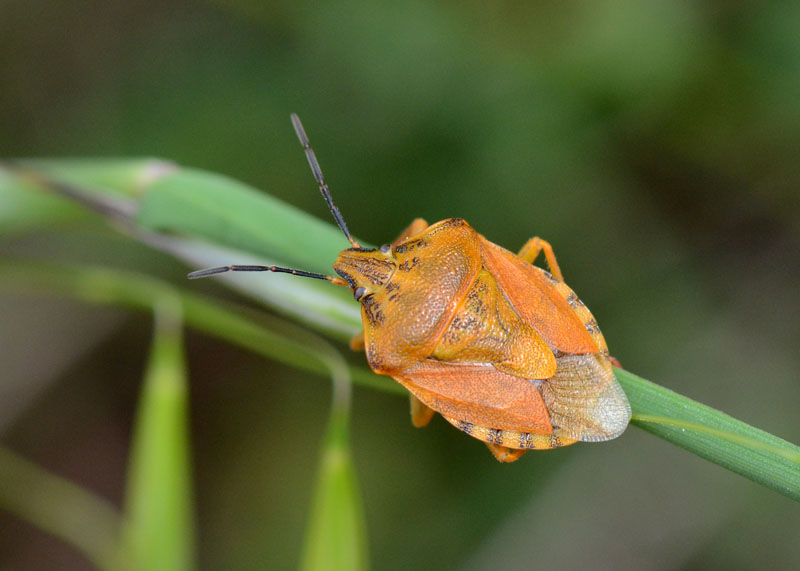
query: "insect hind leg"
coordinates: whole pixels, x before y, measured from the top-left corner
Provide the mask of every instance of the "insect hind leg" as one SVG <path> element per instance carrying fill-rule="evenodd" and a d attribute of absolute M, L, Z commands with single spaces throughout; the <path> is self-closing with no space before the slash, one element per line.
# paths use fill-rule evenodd
<path fill-rule="evenodd" d="M 552 247 L 550 243 L 538 237 L 532 237 L 519 251 L 518 256 L 529 263 L 533 263 L 541 251 L 543 251 L 551 274 L 563 283 L 564 279 L 557 261 Z"/>
<path fill-rule="evenodd" d="M 521 449 L 514 449 L 499 445 L 487 442 L 485 442 L 486 445 L 495 458 L 500 462 L 507 463 L 513 462 L 520 458 L 527 450 Z"/>
<path fill-rule="evenodd" d="M 434 415 L 435 411 L 426 405 L 412 394 L 409 394 L 410 400 L 410 408 L 412 420 L 412 424 L 416 427 L 423 427 L 428 425 Z"/>

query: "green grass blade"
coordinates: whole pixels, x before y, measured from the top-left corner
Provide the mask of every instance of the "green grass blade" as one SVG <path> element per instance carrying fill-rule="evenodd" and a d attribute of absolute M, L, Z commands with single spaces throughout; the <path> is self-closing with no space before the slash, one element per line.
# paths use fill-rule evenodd
<path fill-rule="evenodd" d="M 329 368 L 307 344 L 308 332 L 282 320 L 265 316 L 261 318 L 269 327 L 243 315 L 241 308 L 228 304 L 224 306 L 195 294 L 176 292 L 170 285 L 132 273 L 105 269 L 23 263 L 6 261 L 0 269 L 0 285 L 21 290 L 68 294 L 89 302 L 119 305 L 149 312 L 153 300 L 171 292 L 180 296 L 187 323 L 200 330 L 268 357 L 319 375 L 326 375 Z M 709 460 L 795 499 L 800 499 L 800 448 L 792 444 L 618 368 L 616 374 L 630 400 L 635 413 L 633 424 Z M 384 377 L 378 377 L 362 367 L 350 370 L 359 385 L 404 395 L 404 388 Z"/>
<path fill-rule="evenodd" d="M 308 330 L 286 320 L 263 314 L 257 320 L 250 317 L 252 310 L 232 303 L 223 303 L 204 296 L 179 290 L 171 285 L 153 278 L 132 272 L 112 269 L 50 263 L 32 263 L 4 259 L 0 265 L 0 288 L 16 291 L 34 292 L 44 295 L 67 295 L 88 303 L 119 306 L 140 311 L 152 312 L 154 301 L 165 296 L 177 296 L 181 301 L 184 321 L 199 331 L 296 368 L 327 377 L 330 372 L 330 365 L 320 358 L 319 338 Z M 350 369 L 351 379 L 358 385 L 396 394 L 407 394 L 402 387 L 387 377 L 378 376 L 364 367 Z"/>
<path fill-rule="evenodd" d="M 76 485 L 47 471 L 7 449 L 0 446 L 0 507 L 66 542 L 87 557 L 97 568 L 110 569 L 115 556 L 119 538 L 120 516 L 111 504 Z"/>
<path fill-rule="evenodd" d="M 240 247 L 285 265 L 293 265 L 291 260 L 302 261 L 306 269 L 324 271 L 330 266 L 333 251 L 343 247 L 341 235 L 331 224 L 299 215 L 273 199 L 263 199 L 263 195 L 229 179 L 196 171 L 173 170 L 149 179 L 141 173 L 131 174 L 135 169 L 118 167 L 129 176 L 118 176 L 120 187 L 113 192 L 114 196 L 124 195 L 143 204 L 137 216 L 129 219 L 134 228 L 175 233 L 192 233 L 196 237 L 214 242 L 215 246 Z M 795 459 L 798 447 L 628 373 L 621 371 L 617 373 L 631 402 L 635 416 L 634 423 L 658 436 L 793 498 L 800 499 L 800 466 Z M 324 304 L 328 295 L 332 305 L 347 298 L 347 291 L 322 284 L 308 303 Z M 72 182 L 79 183 L 78 168 L 67 161 L 48 161 L 31 165 L 47 166 L 50 172 L 60 172 Z M 280 227 L 279 236 L 265 237 L 261 234 L 277 228 L 280 218 L 289 216 L 295 223 Z M 770 440 L 766 444 L 789 452 L 776 454 L 762 447 L 752 445 L 752 441 Z M 680 422 L 707 427 L 705 432 L 675 425 Z M 349 316 L 342 324 L 343 332 L 354 326 Z M 200 198 L 194 196 L 192 188 L 201 187 Z M 312 326 L 330 331 L 312 320 L 307 320 Z M 318 231 L 327 236 L 320 245 Z M 186 252 L 174 251 L 182 257 L 190 259 Z M 671 420 L 656 422 L 654 416 Z M 139 164 L 146 173 L 154 170 Z M 226 276 L 222 283 L 235 283 Z M 148 180 L 146 186 L 135 181 Z M 106 180 L 115 178 L 105 173 Z M 279 298 L 271 303 L 281 304 Z"/>
<path fill-rule="evenodd" d="M 316 485 L 301 566 L 302 571 L 359 571 L 367 568 L 367 554 L 363 513 L 346 432 L 332 422 L 327 433 Z"/>
<path fill-rule="evenodd" d="M 194 528 L 188 426 L 188 391 L 181 337 L 180 300 L 165 295 L 158 301 L 152 350 L 144 381 L 134 432 L 129 472 L 122 554 L 122 566 L 129 569 L 176 571 L 191 569 L 194 565 Z"/>
<path fill-rule="evenodd" d="M 150 230 L 200 237 L 212 243 L 270 258 L 277 259 L 287 266 L 323 273 L 331 272 L 331 264 L 341 250 L 349 246 L 343 234 L 335 227 L 253 188 L 227 177 L 192 169 L 181 169 L 153 181 L 141 199 L 136 221 L 140 227 Z"/>
<path fill-rule="evenodd" d="M 284 274 L 276 274 L 268 276 L 244 272 L 231 272 L 211 279 L 219 280 L 225 285 L 274 308 L 277 312 L 325 333 L 343 340 L 349 339 L 362 327 L 359 306 L 353 302 L 352 294 L 345 290 L 346 296 L 341 295 L 344 288 L 335 287 L 323 280 L 300 279 Z M 232 259 L 244 265 L 285 265 L 285 260 L 268 258 L 186 239 L 157 237 L 153 243 L 163 250 L 167 251 L 193 267 L 208 267 L 228 265 Z"/>
<path fill-rule="evenodd" d="M 339 229 L 230 178 L 191 169 L 182 169 L 157 160 L 99 161 L 98 172 L 91 176 L 86 161 L 31 160 L 11 167 L 0 165 L 0 197 L 31 195 L 34 202 L 59 195 L 69 197 L 125 226 L 143 240 L 180 258 L 196 269 L 205 265 L 250 264 L 274 264 L 330 274 L 332 262 L 341 249 L 349 245 Z M 220 282 L 238 288 L 282 312 L 323 331 L 345 338 L 360 326 L 360 315 L 349 291 L 318 280 L 297 280 L 287 276 L 272 276 L 268 281 L 257 275 L 229 274 Z M 195 240 L 177 239 L 174 235 L 192 236 Z M 41 221 L 51 211 L 39 213 Z M 74 205 L 61 200 L 70 209 Z"/>
<path fill-rule="evenodd" d="M 628 396 L 634 413 L 633 424 L 702 457 L 794 499 L 800 501 L 800 447 L 759 429 L 737 420 L 719 411 L 690 399 L 623 370 L 616 369 L 616 376 Z"/>
<path fill-rule="evenodd" d="M 110 210 L 127 217 L 132 228 L 201 238 L 213 244 L 277 260 L 286 265 L 318 272 L 329 272 L 338 253 L 349 245 L 339 229 L 279 200 L 231 178 L 199 170 L 179 167 L 159 160 L 77 160 L 38 159 L 0 164 L 0 196 L 13 192 L 15 197 L 35 189 L 37 194 L 66 196 L 105 214 Z"/>
<path fill-rule="evenodd" d="M 302 561 L 300 568 L 304 571 L 359 571 L 367 568 L 366 529 L 361 501 L 350 451 L 347 426 L 347 417 L 334 409 L 326 434 L 312 504 L 312 508 L 307 529 Z"/>
<path fill-rule="evenodd" d="M 46 225 L 51 228 L 56 227 L 60 224 L 84 220 L 88 218 L 86 211 L 75 204 L 67 202 L 62 198 L 51 193 L 42 192 L 41 184 L 15 175 L 15 173 L 3 168 L 0 163 L 0 235 L 4 235 L 38 229 Z"/>
<path fill-rule="evenodd" d="M 331 414 L 323 444 L 321 457 L 300 568 L 304 571 L 359 571 L 367 568 L 368 564 L 365 520 L 349 443 L 349 421 L 351 397 L 351 382 L 348 367 L 341 355 L 326 344 L 316 344 L 319 357 L 329 368 L 333 384 Z"/>
<path fill-rule="evenodd" d="M 34 287 L 71 294 L 88 301 L 117 304 L 147 310 L 155 299 L 173 299 L 172 304 L 181 303 L 187 323 L 268 356 L 320 373 L 329 373 L 334 381 L 332 412 L 324 443 L 304 552 L 303 566 L 307 569 L 366 569 L 367 555 L 363 512 L 347 437 L 350 395 L 350 371 L 345 361 L 328 343 L 290 323 L 265 317 L 279 334 L 239 315 L 231 308 L 224 310 L 198 296 L 179 293 L 167 284 L 126 272 L 99 269 L 7 263 L 0 272 L 0 284 L 16 283 L 21 288 Z M 185 413 L 185 391 L 179 366 L 179 337 L 173 319 L 164 320 L 170 327 L 158 327 L 137 425 L 130 484 L 129 519 L 126 529 L 125 561 L 135 561 L 133 568 L 152 568 L 152 561 L 170 561 L 168 568 L 180 569 L 180 547 L 186 543 L 176 531 L 187 527 L 179 516 L 184 512 L 186 480 L 185 455 L 180 449 L 186 438 L 181 428 Z M 363 370 L 356 372 L 364 384 L 403 393 L 399 386 Z M 168 524 L 172 535 L 161 528 Z M 292 341 L 292 337 L 302 338 L 302 342 Z"/>

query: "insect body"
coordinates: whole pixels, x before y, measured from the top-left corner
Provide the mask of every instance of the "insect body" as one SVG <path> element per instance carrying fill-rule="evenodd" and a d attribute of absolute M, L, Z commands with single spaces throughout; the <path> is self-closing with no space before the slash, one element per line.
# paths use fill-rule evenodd
<path fill-rule="evenodd" d="M 321 190 L 336 220 L 353 247 L 342 251 L 333 265 L 338 277 L 276 267 L 254 266 L 228 266 L 195 272 L 189 277 L 200 277 L 226 271 L 278 271 L 327 280 L 350 288 L 362 308 L 363 331 L 350 345 L 365 349 L 369 365 L 375 373 L 391 376 L 410 392 L 412 421 L 417 426 L 425 426 L 436 412 L 462 431 L 485 442 L 498 460 L 511 463 L 528 450 L 557 448 L 579 441 L 602 441 L 620 436 L 632 415 L 627 399 L 614 376 L 607 346 L 593 316 L 565 283 L 550 244 L 534 237 L 515 255 L 487 240 L 462 219 L 452 218 L 430 225 L 418 218 L 392 243 L 378 249 L 362 248 L 352 237 L 331 197 L 299 119 L 291 116 Z M 551 273 L 531 264 L 543 251 Z"/>

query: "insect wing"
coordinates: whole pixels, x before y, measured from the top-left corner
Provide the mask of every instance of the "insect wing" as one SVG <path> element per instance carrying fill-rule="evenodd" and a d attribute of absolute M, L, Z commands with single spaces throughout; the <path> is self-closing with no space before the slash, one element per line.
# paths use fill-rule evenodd
<path fill-rule="evenodd" d="M 599 348 L 563 295 L 556 288 L 557 281 L 551 281 L 549 274 L 485 239 L 481 237 L 481 248 L 485 267 L 492 274 L 518 314 L 534 328 L 550 347 L 564 353 L 597 353 Z"/>
<path fill-rule="evenodd" d="M 534 383 L 499 371 L 489 364 L 460 364 L 429 360 L 425 360 L 412 368 L 392 376 L 427 406 L 447 417 L 455 418 L 482 427 L 536 433 L 552 433 L 552 427 L 546 406 L 541 394 Z"/>
<path fill-rule="evenodd" d="M 566 355 L 558 358 L 558 366 L 555 376 L 541 384 L 541 392 L 553 425 L 559 427 L 560 434 L 575 439 L 588 442 L 610 440 L 620 435 L 626 427 L 631 417 L 631 410 L 627 398 L 615 378 L 612 367 L 602 355 L 585 354 L 583 355 Z"/>

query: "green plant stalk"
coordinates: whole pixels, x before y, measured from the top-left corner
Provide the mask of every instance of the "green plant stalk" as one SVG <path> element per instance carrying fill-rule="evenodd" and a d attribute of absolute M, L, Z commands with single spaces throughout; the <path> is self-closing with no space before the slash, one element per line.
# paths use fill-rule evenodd
<path fill-rule="evenodd" d="M 338 231 L 329 224 L 297 214 L 297 210 L 272 200 L 260 201 L 258 192 L 220 176 L 180 169 L 153 179 L 144 187 L 138 182 L 147 177 L 129 174 L 136 169 L 126 169 L 128 176 L 119 184 L 122 189 L 136 188 L 136 192 L 115 190 L 110 194 L 116 197 L 124 193 L 131 202 L 122 211 L 135 212 L 126 219 L 130 227 L 153 232 L 190 232 L 223 247 L 240 247 L 244 244 L 247 250 L 280 261 L 301 257 L 308 263 L 302 268 L 318 271 L 328 268 L 343 240 Z M 800 501 L 800 464 L 797 460 L 798 447 L 747 425 L 684 397 L 680 400 L 670 398 L 671 392 L 630 374 L 617 372 L 638 419 L 635 423 L 664 439 Z M 283 217 L 291 221 L 283 230 L 290 233 L 286 252 L 274 250 L 275 243 L 253 243 L 261 239 L 256 231 L 271 228 Z M 68 161 L 35 161 L 27 164 L 76 184 L 82 183 L 75 167 Z M 645 417 L 660 417 L 691 422 L 735 435 L 746 433 L 749 440 L 733 439 L 667 424 L 645 421 Z M 346 293 L 323 282 L 315 295 L 331 297 L 331 303 L 339 303 Z M 762 441 L 764 455 L 757 458 L 747 454 L 753 440 Z M 228 204 L 246 205 L 246 210 L 229 213 Z M 192 187 L 202 179 L 201 197 L 193 196 Z M 45 182 L 40 185 L 42 191 L 51 191 L 55 188 Z M 85 192 L 103 195 L 103 188 L 94 188 Z M 154 169 L 139 161 L 139 167 L 150 172 Z M 6 178 L 7 184 L 14 184 L 12 176 Z M 354 380 L 361 383 L 359 375 L 355 373 Z M 329 243 L 319 236 L 329 236 Z M 785 452 L 776 454 L 775 447 Z M 178 176 L 182 172 L 189 177 Z M 381 383 L 378 388 L 388 387 Z"/>
<path fill-rule="evenodd" d="M 737 420 L 726 414 L 641 378 L 627 371 L 615 369 L 616 376 L 628 396 L 634 413 L 633 424 L 702 457 L 794 499 L 800 501 L 800 447 L 773 435 Z"/>
<path fill-rule="evenodd" d="M 296 368 L 324 376 L 330 376 L 330 364 L 320 357 L 322 344 L 330 345 L 312 332 L 286 320 L 265 314 L 259 315 L 257 320 L 246 316 L 252 309 L 232 303 L 224 303 L 202 295 L 183 291 L 162 281 L 129 271 L 51 263 L 35 263 L 4 259 L 0 265 L 0 288 L 11 291 L 49 295 L 65 295 L 88 303 L 121 307 L 148 312 L 152 311 L 154 300 L 169 295 L 180 298 L 184 321 L 190 326 L 211 336 L 250 350 L 261 355 Z M 378 376 L 364 367 L 350 367 L 349 376 L 357 385 L 397 394 L 407 394 L 402 387 L 388 378 Z"/>
<path fill-rule="evenodd" d="M 115 559 L 120 533 L 120 517 L 117 511 L 111 504 L 67 480 L 51 473 L 5 448 L 0 446 L 0 507 L 71 545 L 98 568 L 109 569 Z"/>
<path fill-rule="evenodd" d="M 326 434 L 308 524 L 300 568 L 304 571 L 358 571 L 368 568 L 367 546 L 363 510 L 350 449 L 346 417 L 334 407 Z"/>
<path fill-rule="evenodd" d="M 318 351 L 309 351 L 308 346 L 294 340 L 297 335 L 308 340 L 309 332 L 283 320 L 267 316 L 260 318 L 270 324 L 269 329 L 241 315 L 242 308 L 229 304 L 222 306 L 198 295 L 184 292 L 157 280 L 128 272 L 51 264 L 46 265 L 6 261 L 0 269 L 0 286 L 21 291 L 68 295 L 85 301 L 149 311 L 153 300 L 168 293 L 180 297 L 186 323 L 209 334 L 292 366 L 321 375 L 328 373 L 331 366 L 320 360 Z M 630 400 L 635 414 L 633 424 L 683 448 L 790 497 L 800 500 L 800 447 L 734 419 L 722 413 L 620 369 L 616 369 L 616 374 Z M 397 394 L 406 394 L 402 387 L 385 377 L 380 377 L 363 368 L 355 367 L 350 372 L 359 385 Z M 675 422 L 689 422 L 695 424 L 675 426 Z"/>
<path fill-rule="evenodd" d="M 40 293 L 67 293 L 79 299 L 96 303 L 119 305 L 146 311 L 152 308 L 154 300 L 168 300 L 183 307 L 187 322 L 212 334 L 288 364 L 321 374 L 331 374 L 333 381 L 331 416 L 325 438 L 304 551 L 304 566 L 308 569 L 365 569 L 367 565 L 366 533 L 362 508 L 348 441 L 351 371 L 337 350 L 325 341 L 291 323 L 264 316 L 277 334 L 254 321 L 238 316 L 242 308 L 228 307 L 225 311 L 199 296 L 181 293 L 168 284 L 129 272 L 53 265 L 47 266 L 8 261 L 0 271 L 0 284 L 16 286 L 27 291 L 32 287 Z M 188 568 L 189 532 L 177 533 L 186 527 L 186 492 L 179 482 L 188 478 L 182 443 L 186 438 L 180 431 L 185 419 L 185 387 L 175 371 L 179 337 L 174 329 L 175 317 L 164 321 L 172 325 L 165 331 L 158 326 L 150 367 L 143 393 L 134 445 L 129 496 L 129 521 L 125 528 L 125 549 L 121 556 L 123 567 L 134 561 L 133 568 L 156 568 L 158 562 L 168 569 Z M 363 384 L 401 393 L 403 389 L 362 369 L 356 371 Z M 287 332 L 303 339 L 295 342 Z"/>
<path fill-rule="evenodd" d="M 322 450 L 300 567 L 304 571 L 360 571 L 368 568 L 368 562 L 365 519 L 349 442 L 349 423 L 351 392 L 348 366 L 340 354 L 325 351 L 321 356 L 328 361 L 333 383 L 331 412 L 323 443 Z"/>
<path fill-rule="evenodd" d="M 125 514 L 119 566 L 125 569 L 178 571 L 194 568 L 194 522 L 191 477 L 188 406 L 188 389 L 182 345 L 180 299 L 166 295 L 156 299 L 154 336 L 151 354 L 142 389 L 132 441 Z"/>
<path fill-rule="evenodd" d="M 0 165 L 0 234 L 21 225 L 14 213 L 25 212 L 47 228 L 47 214 L 54 224 L 58 219 L 53 213 L 63 210 L 72 211 L 76 202 L 112 222 L 114 227 L 191 264 L 225 265 L 232 263 L 229 254 L 237 264 L 275 264 L 326 273 L 340 248 L 347 244 L 339 230 L 271 197 L 254 192 L 239 182 L 220 176 L 176 167 L 162 161 L 131 160 L 129 165 L 119 161 L 101 162 L 96 176 L 87 176 L 86 161 L 39 160 Z M 272 276 L 279 279 L 265 280 L 253 275 L 231 274 L 224 280 L 283 313 L 324 332 L 343 338 L 351 336 L 360 326 L 360 316 L 349 291 L 320 280 L 285 281 L 286 276 Z M 112 191 L 97 185 L 102 183 L 114 184 Z M 178 235 L 194 235 L 194 240 L 181 239 Z M 224 208 L 220 208 L 220 191 L 224 196 Z M 24 196 L 29 197 L 31 204 L 24 205 Z M 5 207 L 10 195 L 12 208 Z"/>

